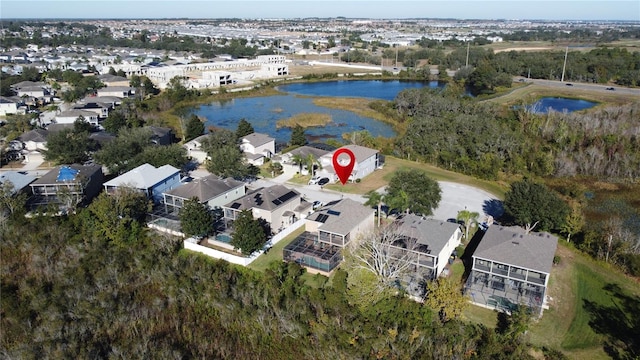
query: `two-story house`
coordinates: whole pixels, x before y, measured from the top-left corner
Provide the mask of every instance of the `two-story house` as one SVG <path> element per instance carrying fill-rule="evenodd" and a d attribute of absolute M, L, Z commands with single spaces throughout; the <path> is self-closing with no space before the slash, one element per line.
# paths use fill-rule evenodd
<path fill-rule="evenodd" d="M 365 177 L 383 166 L 385 160 L 378 150 L 373 149 L 357 145 L 347 145 L 339 149 L 345 148 L 351 151 L 355 157 L 355 163 L 351 174 L 349 178 L 352 182 Z M 337 176 L 333 167 L 333 155 L 335 151 L 325 155 L 320 158 L 321 169 L 317 172 L 317 176 L 329 178 L 333 182 L 337 181 Z"/>
<path fill-rule="evenodd" d="M 55 120 L 56 124 L 73 124 L 77 119 L 82 119 L 92 125 L 97 126 L 99 123 L 98 115 L 94 112 L 80 109 L 72 109 L 60 113 L 56 115 Z"/>
<path fill-rule="evenodd" d="M 223 179 L 215 175 L 209 175 L 209 176 L 184 183 L 177 187 L 164 193 L 165 212 L 170 213 L 178 212 L 183 206 L 185 201 L 193 198 L 197 198 L 199 202 L 207 205 L 211 209 L 220 208 L 226 204 L 239 198 L 246 194 L 246 188 L 245 183 L 231 178 L 227 178 Z"/>
<path fill-rule="evenodd" d="M 273 231 L 277 232 L 301 218 L 306 214 L 311 207 L 310 203 L 303 201 L 299 192 L 288 188 L 282 185 L 274 185 L 272 186 L 259 188 L 249 192 L 243 196 L 222 206 L 224 213 L 224 220 L 228 227 L 237 217 L 242 210 L 251 210 L 255 219 L 262 218 L 270 224 Z"/>
<path fill-rule="evenodd" d="M 446 266 L 448 261 L 455 249 L 461 242 L 462 232 L 458 224 L 445 221 L 425 218 L 412 214 L 406 214 L 396 220 L 393 225 L 399 236 L 395 243 L 391 244 L 391 248 L 397 251 L 399 255 L 409 251 L 411 255 L 402 257 L 412 262 L 415 266 L 416 272 L 421 274 L 421 277 L 432 280 L 441 275 Z"/>
<path fill-rule="evenodd" d="M 285 261 L 294 261 L 307 268 L 311 271 L 327 274 L 337 267 L 342 260 L 342 249 L 351 241 L 368 232 L 373 231 L 374 225 L 374 210 L 348 198 L 344 198 L 329 203 L 324 207 L 305 218 L 305 231 L 284 248 L 283 257 Z"/>
<path fill-rule="evenodd" d="M 62 207 L 67 206 L 73 206 L 77 204 L 85 204 L 99 194 L 104 179 L 101 165 L 84 165 L 74 164 L 57 166 L 30 184 L 33 195 L 31 205 L 35 207 L 51 204 L 55 204 Z"/>
<path fill-rule="evenodd" d="M 275 152 L 275 139 L 265 134 L 257 133 L 253 133 L 243 137 L 241 140 L 240 147 L 248 161 L 250 163 L 257 166 L 264 164 L 266 158 L 271 158 Z"/>
<path fill-rule="evenodd" d="M 170 165 L 164 165 L 157 168 L 152 165 L 145 163 L 111 180 L 104 183 L 104 187 L 107 193 L 113 193 L 118 188 L 123 187 L 127 187 L 139 190 L 156 203 L 160 203 L 164 197 L 162 194 L 180 185 L 180 170 Z"/>
<path fill-rule="evenodd" d="M 549 278 L 558 241 L 557 237 L 548 233 L 528 233 L 520 227 L 508 227 L 493 225 L 486 232 L 481 240 L 472 257 L 473 265 L 465 286 L 465 293 L 469 295 L 473 303 L 485 307 L 509 311 L 516 305 L 524 305 L 528 306 L 541 316 L 543 309 L 547 307 L 546 301 Z"/>

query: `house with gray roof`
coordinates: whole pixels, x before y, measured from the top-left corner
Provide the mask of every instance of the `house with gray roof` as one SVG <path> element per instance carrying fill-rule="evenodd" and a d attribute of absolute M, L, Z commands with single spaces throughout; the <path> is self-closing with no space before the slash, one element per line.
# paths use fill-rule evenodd
<path fill-rule="evenodd" d="M 18 137 L 18 140 L 24 144 L 24 149 L 29 151 L 33 151 L 46 150 L 47 138 L 49 134 L 49 131 L 42 129 L 33 129 L 27 132 L 26 132 Z"/>
<path fill-rule="evenodd" d="M 73 164 L 71 165 L 63 165 L 57 166 L 30 184 L 31 190 L 33 194 L 32 200 L 30 204 L 35 207 L 51 204 L 55 204 L 61 207 L 72 207 L 78 204 L 86 204 L 101 192 L 104 177 L 101 165 L 87 165 Z"/>
<path fill-rule="evenodd" d="M 421 278 L 432 280 L 441 275 L 454 251 L 456 247 L 460 245 L 462 236 L 462 232 L 458 224 L 440 220 L 430 219 L 418 216 L 414 214 L 406 214 L 396 220 L 393 225 L 399 236 L 397 240 L 390 247 L 401 253 L 407 251 L 412 253 L 412 256 L 405 257 L 414 263 L 417 272 L 419 272 Z"/>
<path fill-rule="evenodd" d="M 375 210 L 348 198 L 344 198 L 329 203 L 317 211 L 305 218 L 305 231 L 284 248 L 283 257 L 285 261 L 294 261 L 306 267 L 312 271 L 328 274 L 342 261 L 341 250 L 351 241 L 368 232 L 373 231 Z"/>
<path fill-rule="evenodd" d="M 238 181 L 232 178 L 221 178 L 215 175 L 210 175 L 202 178 L 183 183 L 177 187 L 168 191 L 163 194 L 164 198 L 165 210 L 167 213 L 178 212 L 183 206 L 185 201 L 193 198 L 197 198 L 199 202 L 208 205 L 210 209 L 220 208 L 224 205 L 241 197 L 246 194 L 246 187 L 244 182 Z"/>
<path fill-rule="evenodd" d="M 276 233 L 278 229 L 283 229 L 306 215 L 312 204 L 302 200 L 300 193 L 296 190 L 290 189 L 282 185 L 274 185 L 269 187 L 262 187 L 254 190 L 237 199 L 222 206 L 224 213 L 224 220 L 227 225 L 231 224 L 243 210 L 251 210 L 255 219 L 262 218 L 272 225 L 271 227 Z"/>
<path fill-rule="evenodd" d="M 298 164 L 294 163 L 294 158 L 299 157 L 303 159 L 308 159 L 310 155 L 317 161 L 323 156 L 329 153 L 329 151 L 309 146 L 301 146 L 281 155 L 280 155 L 279 159 L 284 168 L 294 173 L 299 172 L 304 168 L 306 168 L 305 164 Z"/>
<path fill-rule="evenodd" d="M 378 150 L 356 145 L 347 145 L 335 150 L 337 151 L 344 148 L 350 150 L 354 155 L 355 159 L 355 163 L 349 179 L 352 182 L 365 177 L 383 166 L 384 162 L 384 158 Z M 323 177 L 328 177 L 332 183 L 333 182 L 337 181 L 337 176 L 333 167 L 333 157 L 334 151 L 325 155 L 320 158 L 321 170 L 318 171 L 317 175 Z M 345 156 L 345 162 L 349 163 Z"/>
<path fill-rule="evenodd" d="M 516 305 L 523 305 L 528 306 L 541 316 L 544 308 L 548 308 L 546 301 L 548 284 L 558 240 L 556 236 L 545 232 L 535 233 L 527 232 L 519 227 L 508 227 L 493 225 L 486 232 L 481 240 L 472 257 L 473 263 L 471 272 L 465 285 L 465 293 L 469 295 L 473 303 L 482 306 L 510 312 Z"/>
<path fill-rule="evenodd" d="M 250 163 L 257 166 L 264 164 L 265 158 L 271 158 L 275 152 L 275 139 L 266 134 L 256 133 L 247 135 L 241 139 L 240 147 L 248 161 Z"/>
<path fill-rule="evenodd" d="M 105 191 L 110 194 L 115 192 L 118 188 L 125 187 L 136 189 L 142 192 L 156 203 L 160 203 L 163 199 L 163 193 L 164 193 L 180 185 L 180 170 L 170 165 L 164 165 L 157 168 L 152 165 L 145 163 L 111 180 L 104 183 Z"/>
<path fill-rule="evenodd" d="M 98 114 L 92 111 L 85 110 L 81 109 L 73 109 L 64 111 L 56 115 L 55 122 L 59 124 L 73 124 L 77 119 L 82 119 L 92 125 L 96 126 L 99 124 L 98 120 Z"/>

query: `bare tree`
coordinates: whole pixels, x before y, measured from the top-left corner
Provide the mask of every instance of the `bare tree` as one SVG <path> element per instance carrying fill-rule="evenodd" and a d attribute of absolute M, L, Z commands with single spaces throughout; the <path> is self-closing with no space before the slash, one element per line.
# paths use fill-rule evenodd
<path fill-rule="evenodd" d="M 346 248 L 345 258 L 348 269 L 364 271 L 373 275 L 376 279 L 374 292 L 379 294 L 392 287 L 406 275 L 414 271 L 418 257 L 415 238 L 401 233 L 396 225 L 392 224 L 377 231 L 369 233 L 350 243 Z"/>

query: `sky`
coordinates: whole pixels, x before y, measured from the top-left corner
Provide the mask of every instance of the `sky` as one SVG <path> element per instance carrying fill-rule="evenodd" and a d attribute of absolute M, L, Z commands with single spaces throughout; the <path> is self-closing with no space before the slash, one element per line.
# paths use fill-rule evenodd
<path fill-rule="evenodd" d="M 0 19 L 14 19 L 18 18 L 33 19 L 126 19 L 189 18 L 196 19 L 229 18 L 259 19 L 276 18 L 335 17 L 384 19 L 397 18 L 504 19 L 525 20 L 617 20 L 640 21 L 640 0 L 566 0 L 562 1 L 544 0 L 503 0 L 499 1 L 477 0 L 351 0 L 341 1 L 319 0 L 282 0 L 278 1 L 264 0 L 184 0 L 85 0 L 79 1 L 57 0 L 0 0 Z"/>

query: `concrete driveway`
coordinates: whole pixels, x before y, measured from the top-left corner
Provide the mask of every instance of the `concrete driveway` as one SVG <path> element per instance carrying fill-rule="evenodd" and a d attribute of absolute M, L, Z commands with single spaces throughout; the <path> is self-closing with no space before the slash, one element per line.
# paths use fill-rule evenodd
<path fill-rule="evenodd" d="M 491 216 L 496 218 L 503 214 L 504 211 L 502 203 L 497 197 L 485 191 L 471 186 L 448 182 L 441 181 L 439 184 L 442 190 L 442 199 L 437 209 L 434 210 L 433 218 L 440 220 L 446 220 L 452 218 L 456 218 L 458 211 L 467 210 L 480 214 L 478 221 L 484 221 L 487 216 Z"/>

